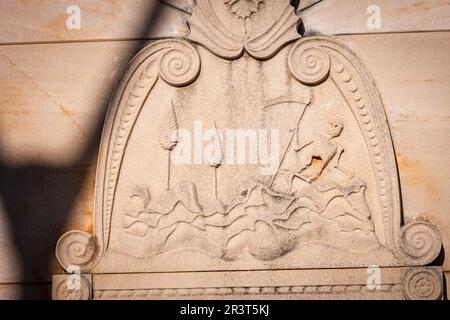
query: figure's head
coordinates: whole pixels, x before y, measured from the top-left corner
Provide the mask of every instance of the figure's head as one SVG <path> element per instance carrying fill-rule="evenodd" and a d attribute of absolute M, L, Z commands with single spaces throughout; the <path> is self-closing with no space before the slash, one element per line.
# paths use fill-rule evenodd
<path fill-rule="evenodd" d="M 334 138 L 340 135 L 343 129 L 343 124 L 341 120 L 337 119 L 333 120 L 331 120 L 328 122 L 328 126 L 327 131 L 328 129 L 328 135 L 332 138 Z"/>

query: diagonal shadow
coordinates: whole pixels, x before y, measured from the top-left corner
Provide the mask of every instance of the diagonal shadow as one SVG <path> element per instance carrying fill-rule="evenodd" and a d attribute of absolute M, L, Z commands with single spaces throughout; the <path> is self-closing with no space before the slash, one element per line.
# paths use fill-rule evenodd
<path fill-rule="evenodd" d="M 0 198 L 4 205 L 7 222 L 16 247 L 21 277 L 20 283 L 48 283 L 52 275 L 52 265 L 56 243 L 68 220 L 71 210 L 75 205 L 84 183 L 90 174 L 88 168 L 96 163 L 103 123 L 109 101 L 113 87 L 110 92 L 105 92 L 102 96 L 98 106 L 102 111 L 90 130 L 90 134 L 83 149 L 77 157 L 73 165 L 63 166 L 48 166 L 38 163 L 21 166 L 13 166 L 0 162 Z M 157 1 L 147 14 L 148 22 L 137 34 L 137 39 L 146 39 L 149 32 L 161 19 L 161 9 L 166 6 Z M 24 285 L 21 294 L 21 299 L 33 299 L 42 297 L 42 293 L 26 290 Z M 130 41 L 129 53 L 136 54 L 146 43 L 142 41 Z M 51 298 L 50 292 L 45 292 L 44 297 Z"/>

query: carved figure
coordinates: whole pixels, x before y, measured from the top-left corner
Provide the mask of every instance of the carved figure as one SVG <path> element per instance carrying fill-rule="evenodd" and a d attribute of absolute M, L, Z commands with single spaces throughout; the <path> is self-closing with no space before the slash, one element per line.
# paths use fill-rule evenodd
<path fill-rule="evenodd" d="M 334 140 L 340 136 L 344 128 L 343 121 L 339 120 L 330 120 L 327 124 L 325 134 L 319 133 L 311 140 L 299 146 L 300 137 L 298 127 L 296 133 L 296 137 L 293 149 L 296 154 L 297 162 L 295 168 L 291 170 L 290 189 L 296 200 L 286 210 L 287 220 L 276 220 L 276 224 L 290 229 L 297 228 L 307 220 L 310 212 L 315 212 L 330 218 L 334 218 L 340 215 L 348 215 L 355 218 L 350 224 L 347 220 L 343 230 L 350 231 L 358 229 L 368 232 L 374 231 L 370 210 L 365 199 L 366 183 L 361 179 L 355 177 L 340 166 L 340 159 L 345 149 Z M 332 212 L 326 212 L 331 202 L 337 198 L 344 198 L 349 206 L 340 205 L 340 208 L 333 207 Z M 293 182 L 296 177 L 307 183 L 301 189 L 297 190 L 293 187 Z M 304 212 L 300 216 L 298 212 Z"/>

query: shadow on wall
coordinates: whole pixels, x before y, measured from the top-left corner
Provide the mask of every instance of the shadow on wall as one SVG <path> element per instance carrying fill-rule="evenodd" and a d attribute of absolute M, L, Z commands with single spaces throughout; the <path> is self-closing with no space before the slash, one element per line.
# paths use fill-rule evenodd
<path fill-rule="evenodd" d="M 77 155 L 73 165 L 56 167 L 38 163 L 22 166 L 14 166 L 0 162 L 0 203 L 3 203 L 9 229 L 16 247 L 21 277 L 20 283 L 49 283 L 53 272 L 52 268 L 56 243 L 70 217 L 69 214 L 75 205 L 83 186 L 83 182 L 88 178 L 89 172 L 88 168 L 94 166 L 97 160 L 98 148 L 105 115 L 113 87 L 109 92 L 105 92 L 101 98 L 98 107 L 103 109 L 90 132 L 82 151 Z M 161 16 L 160 12 L 162 4 L 158 2 L 148 13 L 148 22 L 136 35 L 136 39 L 144 39 L 149 32 L 157 23 Z M 21 299 L 51 298 L 50 290 L 43 293 L 35 290 L 27 290 L 24 285 L 21 294 Z M 128 49 L 131 54 L 138 52 L 142 47 L 142 42 L 133 42 Z"/>

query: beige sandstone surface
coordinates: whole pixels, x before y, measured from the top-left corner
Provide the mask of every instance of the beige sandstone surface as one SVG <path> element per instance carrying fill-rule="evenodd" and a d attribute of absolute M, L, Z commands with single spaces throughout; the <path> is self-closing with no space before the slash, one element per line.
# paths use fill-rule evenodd
<path fill-rule="evenodd" d="M 380 30 L 367 30 L 366 1 L 337 5 L 335 0 L 325 0 L 295 14 L 288 1 L 252 1 L 258 5 L 238 10 L 225 1 L 198 1 L 196 8 L 188 1 L 154 1 L 81 3 L 83 28 L 76 31 L 65 29 L 66 5 L 6 1 L 0 39 L 0 149 L 2 180 L 0 215 L 0 298 L 28 297 L 48 297 L 53 273 L 53 298 L 260 298 L 344 298 L 393 299 L 442 298 L 443 276 L 450 265 L 445 251 L 449 244 L 450 174 L 448 167 L 450 136 L 448 41 L 449 2 L 379 1 L 382 21 Z M 224 132 L 228 129 L 277 129 L 280 137 L 279 166 L 271 175 L 262 174 L 258 164 L 233 165 L 223 161 L 176 165 L 170 161 L 181 149 L 164 131 L 186 129 L 193 133 L 195 121 L 201 121 L 205 129 Z M 73 265 L 81 266 L 84 275 L 81 293 L 66 292 L 64 270 Z M 380 290 L 366 290 L 368 265 L 379 265 L 383 276 Z M 296 26 L 301 17 L 306 29 L 305 37 L 298 34 Z M 80 241 L 84 254 L 73 254 L 70 247 Z M 420 290 L 422 281 L 433 284 L 433 290 Z M 214 12 L 220 21 L 210 20 L 208 10 Z M 223 153 L 227 145 L 226 139 L 218 144 Z M 178 272 L 176 277 L 166 275 L 167 270 Z M 214 271 L 210 277 L 197 272 Z"/>

